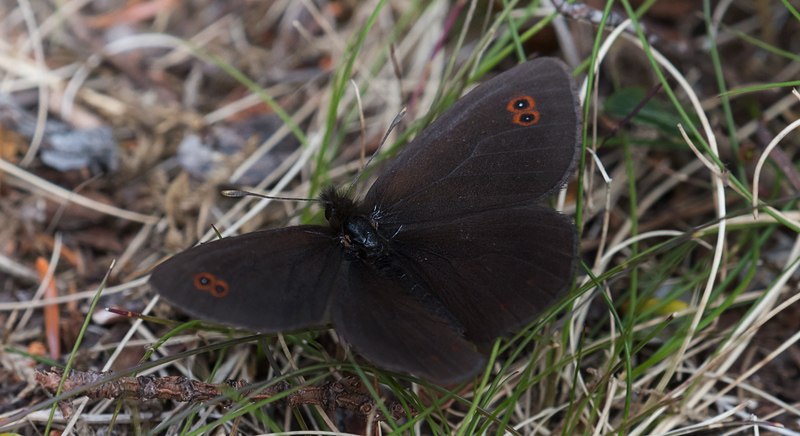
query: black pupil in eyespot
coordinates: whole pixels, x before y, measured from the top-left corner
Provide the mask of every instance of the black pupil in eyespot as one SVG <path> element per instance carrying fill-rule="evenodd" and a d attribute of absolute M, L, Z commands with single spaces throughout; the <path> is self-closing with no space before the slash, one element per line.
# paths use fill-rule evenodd
<path fill-rule="evenodd" d="M 205 284 L 204 285 L 209 283 L 210 282 L 208 278 L 204 277 L 200 279 L 201 284 Z"/>
<path fill-rule="evenodd" d="M 533 120 L 533 117 L 529 114 L 525 114 L 521 116 L 522 121 L 529 122 Z"/>
<path fill-rule="evenodd" d="M 522 99 L 521 100 L 517 100 L 515 103 L 515 107 L 518 109 L 524 109 L 528 107 L 528 104 L 526 100 Z"/>

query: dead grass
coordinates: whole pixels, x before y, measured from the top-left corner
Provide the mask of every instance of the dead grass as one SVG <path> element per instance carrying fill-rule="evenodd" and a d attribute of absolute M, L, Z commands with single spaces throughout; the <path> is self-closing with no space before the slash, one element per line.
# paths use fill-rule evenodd
<path fill-rule="evenodd" d="M 797 434 L 800 411 L 800 326 L 797 300 L 800 218 L 797 211 L 797 98 L 788 89 L 798 84 L 799 5 L 796 1 L 653 2 L 635 25 L 621 21 L 633 12 L 625 2 L 616 2 L 608 22 L 599 10 L 562 5 L 562 11 L 514 2 L 507 8 L 474 2 L 169 1 L 35 2 L 0 2 L 0 317 L 4 349 L 0 354 L 0 412 L 4 431 L 26 435 L 41 434 L 48 427 L 65 434 L 160 434 L 255 434 L 292 431 L 374 433 L 377 428 L 341 410 L 242 402 L 231 408 L 163 401 L 74 400 L 74 413 L 66 420 L 34 380 L 34 367 L 46 357 L 84 371 L 114 370 L 120 375 L 182 376 L 215 383 L 230 379 L 269 383 L 284 378 L 296 387 L 341 378 L 345 370 L 379 375 L 381 397 L 406 403 L 420 412 L 417 418 L 382 424 L 381 430 L 420 434 L 664 434 L 758 432 Z M 361 145 L 371 155 L 395 115 L 408 105 L 408 114 L 389 142 L 399 147 L 484 73 L 509 69 L 521 54 L 559 56 L 575 67 L 586 101 L 586 156 L 577 178 L 556 203 L 581 226 L 581 262 L 574 291 L 545 321 L 497 344 L 491 374 L 459 387 L 437 388 L 344 359 L 337 334 L 327 330 L 253 339 L 240 332 L 174 325 L 109 314 L 101 308 L 112 307 L 171 320 L 187 319 L 156 298 L 145 282 L 148 271 L 163 257 L 215 236 L 213 224 L 224 236 L 318 219 L 316 209 L 297 202 L 222 198 L 219 190 L 240 185 L 282 196 L 308 198 L 330 183 L 345 187 L 362 164 Z M 96 309 L 90 305 L 113 262 Z M 663 88 L 637 112 L 636 108 L 659 83 Z M 59 296 L 45 297 L 52 276 Z M 635 111 L 633 119 L 618 130 L 621 120 Z M 57 148 L 64 141 L 76 152 Z"/>

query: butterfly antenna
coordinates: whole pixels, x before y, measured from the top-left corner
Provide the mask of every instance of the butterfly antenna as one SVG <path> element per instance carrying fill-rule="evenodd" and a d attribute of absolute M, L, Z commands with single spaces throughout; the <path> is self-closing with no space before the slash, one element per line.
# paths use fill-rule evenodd
<path fill-rule="evenodd" d="M 301 201 L 310 202 L 329 203 L 328 201 L 317 199 L 302 198 L 286 197 L 270 196 L 262 194 L 249 191 L 241 190 L 224 190 L 220 192 L 224 196 L 231 198 L 242 198 L 246 196 L 251 196 L 260 198 L 277 200 L 286 201 Z"/>
<path fill-rule="evenodd" d="M 407 108 L 403 108 L 400 112 L 395 118 L 392 122 L 378 147 L 359 172 L 353 180 L 351 184 L 346 191 L 345 196 L 349 196 L 350 193 L 355 184 L 375 157 L 378 156 L 380 150 L 383 146 L 392 130 L 396 127 L 406 114 Z"/>

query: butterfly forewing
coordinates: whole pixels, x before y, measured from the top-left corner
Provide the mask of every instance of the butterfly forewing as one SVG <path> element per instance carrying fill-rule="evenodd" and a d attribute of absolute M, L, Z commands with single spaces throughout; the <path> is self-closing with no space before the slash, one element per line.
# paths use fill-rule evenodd
<path fill-rule="evenodd" d="M 520 65 L 484 83 L 454 104 L 408 145 L 377 180 L 369 191 L 365 202 L 376 206 L 385 223 L 404 223 L 407 219 L 425 221 L 465 211 L 539 200 L 563 185 L 572 172 L 577 155 L 581 117 L 576 95 L 568 72 L 561 61 L 545 58 Z M 403 220 L 395 218 L 394 214 L 402 214 Z"/>
<path fill-rule="evenodd" d="M 193 247 L 166 261 L 155 269 L 150 280 L 155 289 L 170 302 L 193 316 L 225 324 L 248 328 L 265 333 L 284 332 L 297 329 L 324 325 L 327 321 L 328 303 L 342 267 L 342 250 L 333 243 L 329 228 L 314 226 L 298 226 L 231 237 Z"/>

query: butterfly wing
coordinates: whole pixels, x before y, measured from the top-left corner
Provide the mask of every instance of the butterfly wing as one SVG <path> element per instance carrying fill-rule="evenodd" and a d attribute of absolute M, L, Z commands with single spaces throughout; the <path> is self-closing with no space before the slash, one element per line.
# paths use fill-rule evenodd
<path fill-rule="evenodd" d="M 437 311 L 437 303 L 425 302 L 422 294 L 414 291 L 413 286 L 406 278 L 384 274 L 361 261 L 348 262 L 345 284 L 332 302 L 331 311 L 333 322 L 341 336 L 371 362 L 385 368 L 415 375 L 441 383 L 457 382 L 478 371 L 485 365 L 486 358 L 475 350 L 474 346 L 464 338 L 461 327 L 452 322 L 452 315 Z"/>
<path fill-rule="evenodd" d="M 464 328 L 464 335 L 468 340 L 478 343 L 486 343 L 507 332 L 529 324 L 546 308 L 564 295 L 572 279 L 577 241 L 576 229 L 564 216 L 546 207 L 535 205 L 519 205 L 514 207 L 500 208 L 472 212 L 428 222 L 404 225 L 391 241 L 394 250 L 407 266 L 415 271 L 421 282 L 451 312 Z"/>
<path fill-rule="evenodd" d="M 327 310 L 331 295 L 342 266 L 342 249 L 333 243 L 330 229 L 317 226 L 298 226 L 226 238 L 197 246 L 175 255 L 155 268 L 149 281 L 156 291 L 173 304 L 189 314 L 198 318 L 269 333 L 323 325 L 327 322 Z"/>
<path fill-rule="evenodd" d="M 571 174 L 575 164 L 580 136 L 581 120 L 580 107 L 569 72 L 561 61 L 550 58 L 541 58 L 515 67 L 484 83 L 455 103 L 407 146 L 376 181 L 367 194 L 365 203 L 375 205 L 383 222 L 399 222 L 429 220 L 458 211 L 479 209 L 540 199 L 563 185 Z"/>

